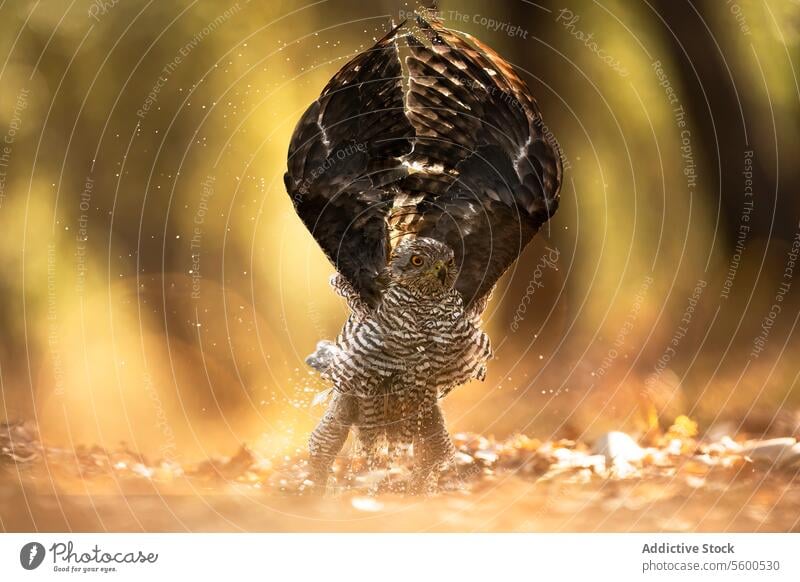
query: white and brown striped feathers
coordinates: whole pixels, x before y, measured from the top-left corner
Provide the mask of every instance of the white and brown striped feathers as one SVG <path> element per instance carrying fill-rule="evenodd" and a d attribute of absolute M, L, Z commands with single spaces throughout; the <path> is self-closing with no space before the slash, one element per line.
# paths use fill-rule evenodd
<path fill-rule="evenodd" d="M 355 424 L 362 433 L 373 430 L 406 442 L 413 438 L 413 420 L 419 412 L 430 406 L 454 387 L 475 378 L 484 378 L 486 361 L 492 356 L 488 336 L 480 329 L 478 320 L 466 310 L 461 295 L 452 288 L 455 279 L 453 251 L 434 239 L 415 238 L 405 240 L 395 249 L 388 267 L 388 284 L 377 309 L 370 311 L 363 308 L 347 287 L 339 287 L 340 292 L 356 306 L 335 343 L 320 343 L 316 352 L 309 357 L 309 363 L 333 383 L 337 392 L 356 396 L 359 410 Z"/>

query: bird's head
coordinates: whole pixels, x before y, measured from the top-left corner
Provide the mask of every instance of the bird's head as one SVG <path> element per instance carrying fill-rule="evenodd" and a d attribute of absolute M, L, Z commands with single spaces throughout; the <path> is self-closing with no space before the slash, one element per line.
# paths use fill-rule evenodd
<path fill-rule="evenodd" d="M 406 239 L 399 243 L 392 254 L 389 266 L 389 273 L 391 280 L 409 289 L 420 296 L 434 296 L 439 295 L 453 288 L 457 274 L 453 251 L 446 244 L 431 238 L 418 237 Z"/>

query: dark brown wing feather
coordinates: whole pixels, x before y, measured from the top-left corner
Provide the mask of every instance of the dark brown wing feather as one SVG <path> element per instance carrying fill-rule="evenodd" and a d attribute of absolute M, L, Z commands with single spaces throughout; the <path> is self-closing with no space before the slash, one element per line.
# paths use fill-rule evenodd
<path fill-rule="evenodd" d="M 394 28 L 370 50 L 358 55 L 337 73 L 299 121 L 289 147 L 288 168 L 284 181 L 298 214 L 338 271 L 356 289 L 367 304 L 374 307 L 380 299 L 379 275 L 388 262 L 389 242 L 386 219 L 393 202 L 392 185 L 406 174 L 401 158 L 410 151 L 413 131 L 404 111 L 401 67 Z"/>
<path fill-rule="evenodd" d="M 380 293 L 379 274 L 386 264 L 390 237 L 411 234 L 439 239 L 453 248 L 461 270 L 456 285 L 468 305 L 482 305 L 494 285 L 557 208 L 562 169 L 558 145 L 543 124 L 539 111 L 525 84 L 501 57 L 472 37 L 447 31 L 438 22 L 418 21 L 425 43 L 407 34 L 409 90 L 404 100 L 396 29 L 341 69 L 301 119 L 291 142 L 286 184 L 298 213 L 336 267 L 371 307 L 377 304 Z M 340 156 L 339 151 L 363 143 L 356 151 Z M 324 160 L 336 158 L 327 168 Z"/>
<path fill-rule="evenodd" d="M 480 304 L 506 269 L 513 263 L 538 230 L 557 209 L 562 170 L 558 145 L 542 123 L 541 114 L 526 85 L 499 55 L 472 37 L 458 35 L 443 28 L 437 21 L 428 22 L 420 18 L 419 23 L 428 44 L 409 37 L 410 56 L 406 59 L 410 77 L 410 90 L 407 101 L 408 116 L 416 131 L 415 149 L 407 157 L 412 166 L 423 169 L 404 178 L 401 187 L 408 195 L 392 222 L 401 230 L 439 239 L 451 246 L 461 267 L 456 286 L 468 304 Z"/>

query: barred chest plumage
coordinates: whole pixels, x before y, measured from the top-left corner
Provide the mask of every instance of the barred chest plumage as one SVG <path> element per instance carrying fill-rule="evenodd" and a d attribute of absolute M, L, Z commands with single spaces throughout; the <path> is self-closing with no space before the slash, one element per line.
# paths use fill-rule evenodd
<path fill-rule="evenodd" d="M 388 290 L 376 315 L 376 319 L 387 335 L 387 339 L 392 348 L 412 354 L 416 353 L 432 355 L 443 355 L 458 348 L 457 342 L 469 339 L 469 326 L 466 320 L 461 297 L 457 292 L 451 291 L 439 297 L 431 298 L 419 298 L 404 288 L 394 285 Z"/>
<path fill-rule="evenodd" d="M 490 355 L 488 338 L 466 315 L 460 294 L 453 290 L 434 298 L 419 297 L 401 286 L 393 285 L 386 291 L 380 306 L 372 315 L 364 318 L 350 318 L 336 342 L 341 350 L 332 374 L 338 390 L 367 397 L 404 392 L 414 400 L 436 398 L 449 388 L 476 376 Z"/>

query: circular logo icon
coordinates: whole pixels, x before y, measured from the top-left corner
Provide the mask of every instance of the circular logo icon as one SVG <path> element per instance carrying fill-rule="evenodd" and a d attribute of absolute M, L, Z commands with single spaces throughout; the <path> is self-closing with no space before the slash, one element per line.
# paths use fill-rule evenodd
<path fill-rule="evenodd" d="M 23 546 L 20 552 L 20 562 L 23 568 L 27 570 L 33 570 L 40 566 L 45 557 L 45 549 L 43 545 L 37 542 L 29 542 Z"/>

